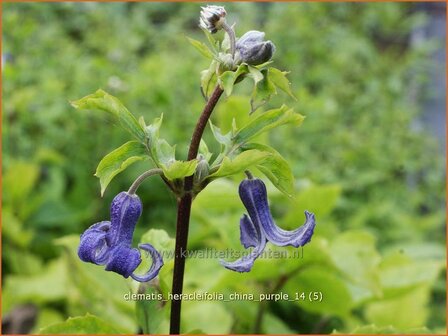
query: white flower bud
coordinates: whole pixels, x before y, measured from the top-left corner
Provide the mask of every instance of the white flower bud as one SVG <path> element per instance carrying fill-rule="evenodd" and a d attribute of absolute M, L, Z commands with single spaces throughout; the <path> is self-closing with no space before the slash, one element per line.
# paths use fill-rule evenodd
<path fill-rule="evenodd" d="M 208 30 L 212 34 L 216 32 L 221 29 L 225 21 L 226 12 L 223 6 L 208 5 L 208 6 L 202 8 L 200 15 L 199 26 L 204 29 Z"/>

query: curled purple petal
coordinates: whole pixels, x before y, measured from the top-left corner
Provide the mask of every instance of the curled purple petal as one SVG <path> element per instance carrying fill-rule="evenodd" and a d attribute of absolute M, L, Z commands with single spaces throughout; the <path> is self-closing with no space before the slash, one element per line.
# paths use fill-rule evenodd
<path fill-rule="evenodd" d="M 134 230 L 137 222 L 142 212 L 142 204 L 140 198 L 135 194 L 130 194 L 127 192 L 121 192 L 113 199 L 110 210 L 111 218 L 111 227 L 106 238 L 110 246 L 113 246 L 119 243 L 131 246 Z"/>
<path fill-rule="evenodd" d="M 249 217 L 245 214 L 244 214 L 242 218 L 240 220 L 240 239 L 241 243 L 246 249 L 250 247 L 255 247 L 260 244 L 259 239 L 259 235 L 253 223 Z"/>
<path fill-rule="evenodd" d="M 245 255 L 237 260 L 232 262 L 228 262 L 220 259 L 221 266 L 222 265 L 228 269 L 239 272 L 249 272 L 253 266 L 254 262 L 262 253 L 266 245 L 266 238 L 263 232 L 260 227 L 255 225 L 247 215 L 243 215 L 240 221 L 241 242 L 245 248 L 254 247 L 250 253 Z"/>
<path fill-rule="evenodd" d="M 108 271 L 112 271 L 122 275 L 123 277 L 128 278 L 141 262 L 140 254 L 138 250 L 134 248 L 130 248 L 125 245 L 119 245 L 110 250 L 110 257 L 107 262 L 106 269 Z"/>
<path fill-rule="evenodd" d="M 95 224 L 90 227 L 81 235 L 79 248 L 78 249 L 78 255 L 81 260 L 86 262 L 90 262 L 99 265 L 101 265 L 105 263 L 107 259 L 108 249 L 105 238 L 110 227 L 110 221 L 104 221 Z"/>
<path fill-rule="evenodd" d="M 145 251 L 151 256 L 152 260 L 152 264 L 149 270 L 143 275 L 137 275 L 133 273 L 131 275 L 132 278 L 137 281 L 142 282 L 146 282 L 151 280 L 157 276 L 160 270 L 160 269 L 164 264 L 162 257 L 158 251 L 150 244 L 146 243 L 148 244 L 140 244 L 139 247 L 140 248 Z"/>
<path fill-rule="evenodd" d="M 266 235 L 267 240 L 278 246 L 292 246 L 297 247 L 302 246 L 309 242 L 313 233 L 315 226 L 315 219 L 313 214 L 305 211 L 306 219 L 305 224 L 295 230 L 289 231 L 282 229 L 275 224 L 270 211 L 268 202 L 266 188 L 262 180 L 258 179 L 246 179 L 240 184 L 239 191 L 240 197 L 248 212 L 250 217 L 256 226 L 260 226 Z"/>

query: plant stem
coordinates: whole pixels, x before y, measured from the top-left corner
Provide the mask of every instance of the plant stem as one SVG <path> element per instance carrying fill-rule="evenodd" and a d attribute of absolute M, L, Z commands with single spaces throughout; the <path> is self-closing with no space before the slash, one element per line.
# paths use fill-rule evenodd
<path fill-rule="evenodd" d="M 230 52 L 233 58 L 235 57 L 236 41 L 236 37 L 233 28 L 226 23 L 224 23 L 222 27 L 223 27 L 224 31 L 228 34 L 230 42 Z"/>
<path fill-rule="evenodd" d="M 174 268 L 172 291 L 173 296 L 181 296 L 183 288 L 183 282 L 185 266 L 185 252 L 187 248 L 188 234 L 192 201 L 193 197 L 192 193 L 193 181 L 193 175 L 185 178 L 184 183 L 184 194 L 178 201 L 175 253 Z M 200 141 L 208 121 L 212 112 L 223 92 L 223 90 L 217 85 L 209 99 L 197 123 L 192 136 L 187 159 L 192 160 L 196 158 L 198 153 Z M 181 305 L 182 300 L 173 300 L 171 304 L 170 329 L 170 334 L 180 334 L 180 329 Z"/>
<path fill-rule="evenodd" d="M 142 182 L 147 178 L 154 175 L 158 175 L 163 174 L 163 170 L 159 168 L 154 168 L 143 173 L 139 176 L 137 178 L 133 183 L 129 189 L 128 192 L 130 194 L 135 194 L 135 193 Z"/>

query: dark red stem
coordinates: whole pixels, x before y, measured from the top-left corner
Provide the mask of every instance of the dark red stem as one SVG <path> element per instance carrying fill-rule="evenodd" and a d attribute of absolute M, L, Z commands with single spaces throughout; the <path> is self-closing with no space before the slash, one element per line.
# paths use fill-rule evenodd
<path fill-rule="evenodd" d="M 184 194 L 178 201 L 175 254 L 172 293 L 175 298 L 177 294 L 182 294 L 183 288 L 183 282 L 185 266 L 185 254 L 187 247 L 188 236 L 192 199 L 193 176 L 187 176 L 184 181 Z M 196 158 L 198 153 L 200 141 L 208 121 L 212 112 L 223 92 L 219 86 L 216 86 L 205 107 L 197 123 L 191 139 L 188 155 L 188 160 L 192 160 Z M 181 305 L 182 300 L 172 300 L 171 305 L 170 328 L 170 334 L 180 334 L 180 329 Z"/>

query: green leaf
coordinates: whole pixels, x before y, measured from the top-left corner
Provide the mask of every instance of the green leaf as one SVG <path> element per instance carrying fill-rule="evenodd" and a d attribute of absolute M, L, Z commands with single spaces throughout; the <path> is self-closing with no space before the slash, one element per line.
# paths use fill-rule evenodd
<path fill-rule="evenodd" d="M 303 309 L 312 312 L 323 314 L 329 314 L 343 317 L 348 314 L 352 306 L 352 301 L 350 293 L 342 278 L 331 272 L 327 268 L 312 266 L 300 272 L 289 280 L 285 286 L 286 293 L 287 291 L 293 300 L 296 293 L 305 293 L 306 300 L 294 301 Z M 309 301 L 308 296 L 310 292 L 322 292 L 322 301 Z"/>
<path fill-rule="evenodd" d="M 3 193 L 4 201 L 10 202 L 15 208 L 19 208 L 27 199 L 38 181 L 39 173 L 39 166 L 35 164 L 22 161 L 12 161 L 3 178 L 3 189 L 5 192 Z"/>
<path fill-rule="evenodd" d="M 113 178 L 132 164 L 138 161 L 144 160 L 148 158 L 145 146 L 137 141 L 129 141 L 123 145 L 108 154 L 100 161 L 95 174 L 100 180 L 101 190 L 101 195 L 103 195 L 108 185 Z"/>
<path fill-rule="evenodd" d="M 213 153 L 210 152 L 208 147 L 206 143 L 202 138 L 200 141 L 199 152 L 199 154 L 203 155 L 204 158 L 208 163 L 211 158 L 213 154 Z"/>
<path fill-rule="evenodd" d="M 261 70 L 262 76 L 263 76 L 260 81 L 256 82 L 254 88 L 251 98 L 251 113 L 252 113 L 264 104 L 269 101 L 270 97 L 278 93 L 275 86 L 268 76 L 267 70 Z"/>
<path fill-rule="evenodd" d="M 108 272 L 102 267 L 89 263 L 82 262 L 77 255 L 77 251 L 79 244 L 79 234 L 59 238 L 55 241 L 56 245 L 63 247 L 63 255 L 66 266 L 62 269 L 58 269 L 59 273 L 53 276 L 57 285 L 63 287 L 66 292 L 64 298 L 67 300 L 67 310 L 73 314 L 79 314 L 87 311 L 110 323 L 110 325 L 120 333 L 129 334 L 135 332 L 135 302 L 126 300 L 123 295 L 131 291 L 130 284 L 132 280 L 127 281 L 121 276 L 113 272 Z M 46 289 L 50 294 L 56 286 L 53 283 L 48 282 Z M 30 291 L 35 291 L 35 286 L 28 286 Z M 68 279 L 61 283 L 60 278 L 63 276 Z M 112 293 L 120 293 L 117 295 L 109 295 Z"/>
<path fill-rule="evenodd" d="M 232 321 L 231 313 L 226 310 L 221 302 L 208 301 L 200 302 L 190 301 L 186 300 L 183 304 L 184 308 L 182 315 L 182 325 L 185 330 L 190 330 L 199 329 L 208 334 L 226 334 L 231 331 Z M 215 322 L 219 320 L 219 324 Z M 197 318 L 199 316 L 202 318 Z"/>
<path fill-rule="evenodd" d="M 277 188 L 288 196 L 291 197 L 294 191 L 294 177 L 291 169 L 288 162 L 274 149 L 272 147 L 260 144 L 254 143 L 245 144 L 242 149 L 245 150 L 256 149 L 262 151 L 271 153 L 272 155 L 263 160 L 257 167 L 273 184 Z"/>
<path fill-rule="evenodd" d="M 209 124 L 213 135 L 217 142 L 221 144 L 225 149 L 227 149 L 231 146 L 232 140 L 232 133 L 231 131 L 225 134 L 222 134 L 221 129 L 213 125 L 211 121 L 209 121 Z"/>
<path fill-rule="evenodd" d="M 259 82 L 263 80 L 264 76 L 263 72 L 256 68 L 257 67 L 251 66 L 249 64 L 248 69 L 250 77 L 254 80 L 254 84 L 256 85 Z"/>
<path fill-rule="evenodd" d="M 177 160 L 169 164 L 168 166 L 164 164 L 161 165 L 162 168 L 165 176 L 170 180 L 173 180 L 182 178 L 188 176 L 193 175 L 197 166 L 198 162 L 195 158 L 194 160 L 188 161 L 177 161 Z"/>
<path fill-rule="evenodd" d="M 30 302 L 36 303 L 37 304 L 62 300 L 67 296 L 67 275 L 64 261 L 60 258 L 47 263 L 48 264 L 41 268 L 39 274 L 29 275 L 10 275 L 6 278 L 3 290 L 7 293 L 13 293 L 14 301 L 15 304 Z"/>
<path fill-rule="evenodd" d="M 25 229 L 22 221 L 14 215 L 13 211 L 4 206 L 1 215 L 2 223 L 7 223 L 7 225 L 2 225 L 1 231 L 4 239 L 26 250 L 33 237 L 33 231 L 29 228 Z"/>
<path fill-rule="evenodd" d="M 234 83 L 235 79 L 234 72 L 230 71 L 226 71 L 219 77 L 221 84 L 222 82 L 222 87 L 224 90 L 227 96 L 230 96 L 233 90 Z"/>
<path fill-rule="evenodd" d="M 411 289 L 418 285 L 425 284 L 432 285 L 437 278 L 444 265 L 444 261 L 427 260 L 421 261 L 417 261 L 402 253 L 398 252 L 395 254 L 387 257 L 380 263 L 380 281 L 386 295 L 392 296 L 395 294 Z"/>
<path fill-rule="evenodd" d="M 228 156 L 224 157 L 223 161 L 218 170 L 214 173 L 209 176 L 211 179 L 233 175 L 244 171 L 253 166 L 259 164 L 268 158 L 272 157 L 272 153 L 258 150 L 252 149 L 243 152 L 231 160 Z"/>
<path fill-rule="evenodd" d="M 175 146 L 171 146 L 166 140 L 159 138 L 160 128 L 162 124 L 163 120 L 163 113 L 161 116 L 157 118 L 149 125 L 145 127 L 145 131 L 147 139 L 147 144 L 153 160 L 158 167 L 164 167 L 166 168 L 170 165 L 175 161 Z"/>
<path fill-rule="evenodd" d="M 151 299 L 136 300 L 136 313 L 138 322 L 142 329 L 144 334 L 156 334 L 160 325 L 163 321 L 165 317 L 165 312 L 169 306 L 163 303 L 165 302 L 155 299 L 151 298 L 161 294 L 159 290 L 156 287 L 156 286 L 150 283 L 141 283 L 139 287 L 138 294 L 142 294 L 146 296 Z"/>
<path fill-rule="evenodd" d="M 376 296 L 381 295 L 380 281 L 378 267 L 380 260 L 380 256 L 375 246 L 376 241 L 373 235 L 364 231 L 347 231 L 339 235 L 332 241 L 330 249 L 332 252 L 331 256 L 335 265 L 344 273 L 350 284 L 350 289 L 354 301 L 357 302 Z"/>
<path fill-rule="evenodd" d="M 159 251 L 170 251 L 174 250 L 175 244 L 175 240 L 169 236 L 165 230 L 159 229 L 150 229 L 141 236 L 140 243 L 142 244 L 146 243 L 150 243 Z"/>
<path fill-rule="evenodd" d="M 275 315 L 270 313 L 266 313 L 264 318 L 263 321 L 263 334 L 296 334 L 296 332 L 290 328 L 289 327 L 288 325 Z"/>
<path fill-rule="evenodd" d="M 216 84 L 217 79 L 216 75 L 216 71 L 218 66 L 219 65 L 217 61 L 213 60 L 211 63 L 209 68 L 205 70 L 201 71 L 201 86 L 202 92 L 206 99 L 209 97 L 212 91 Z"/>
<path fill-rule="evenodd" d="M 288 211 L 288 215 L 285 217 L 284 221 L 294 227 L 297 222 L 297 218 L 300 218 L 306 210 L 313 212 L 316 216 L 316 218 L 322 218 L 333 210 L 336 205 L 336 203 L 339 199 L 341 194 L 341 188 L 337 185 L 312 185 L 303 189 L 297 194 Z"/>
<path fill-rule="evenodd" d="M 76 101 L 71 102 L 72 106 L 81 110 L 87 110 L 98 109 L 111 114 L 116 117 L 122 127 L 130 133 L 142 143 L 145 141 L 145 133 L 142 127 L 137 120 L 117 98 L 100 89 L 93 94 L 87 96 Z"/>
<path fill-rule="evenodd" d="M 293 112 L 293 110 L 284 105 L 282 107 L 268 111 L 260 115 L 254 119 L 241 129 L 234 135 L 233 139 L 236 144 L 244 144 L 252 138 L 262 133 L 277 127 L 287 124 L 299 125 L 303 122 L 304 118 L 302 115 Z"/>
<path fill-rule="evenodd" d="M 413 290 L 397 297 L 390 299 L 379 300 L 368 305 L 365 310 L 365 316 L 368 321 L 380 327 L 391 326 L 402 329 L 409 328 L 418 328 L 425 325 L 429 316 L 428 304 L 430 292 L 429 286 L 425 285 L 421 285 Z"/>
<path fill-rule="evenodd" d="M 158 163 L 159 164 L 163 167 L 164 166 L 170 166 L 175 160 L 175 146 L 173 146 L 169 145 L 167 141 L 163 139 L 159 139 L 157 143 L 157 146 L 155 150 L 156 154 L 156 159 Z"/>
<path fill-rule="evenodd" d="M 214 57 L 213 52 L 203 43 L 192 38 L 188 37 L 186 37 L 191 44 L 204 56 L 207 58 L 213 59 Z"/>
<path fill-rule="evenodd" d="M 286 93 L 290 96 L 295 100 L 297 100 L 291 90 L 290 83 L 286 76 L 289 72 L 283 72 L 275 68 L 271 67 L 268 70 L 270 80 L 280 89 Z"/>
<path fill-rule="evenodd" d="M 53 324 L 45 328 L 41 329 L 40 334 L 107 334 L 118 334 L 119 332 L 113 328 L 105 321 L 91 314 L 87 314 L 84 316 L 72 317 L 68 318 L 65 322 Z"/>
<path fill-rule="evenodd" d="M 219 45 L 219 41 L 217 41 L 214 37 L 208 30 L 204 29 L 201 28 L 201 29 L 204 33 L 205 34 L 208 41 L 214 53 L 217 54 L 218 52 Z"/>
<path fill-rule="evenodd" d="M 63 322 L 66 318 L 67 317 L 64 317 L 63 313 L 53 309 L 43 308 L 41 308 L 37 317 L 37 322 L 36 320 L 35 324 L 30 332 L 30 334 L 37 334 L 41 331 L 40 330 L 54 324 Z"/>
<path fill-rule="evenodd" d="M 159 138 L 160 128 L 162 124 L 163 120 L 163 112 L 160 117 L 154 119 L 152 123 L 149 125 L 145 126 L 144 130 L 146 135 L 147 140 L 147 144 L 149 148 L 151 155 L 153 159 L 157 164 L 159 163 L 157 159 L 158 155 L 157 154 L 157 150 Z"/>
<path fill-rule="evenodd" d="M 233 90 L 234 85 L 237 80 L 239 76 L 245 74 L 249 72 L 248 66 L 247 65 L 243 63 L 238 67 L 236 71 L 226 71 L 219 76 L 220 84 L 227 96 L 230 96 Z"/>
<path fill-rule="evenodd" d="M 414 334 L 418 334 L 422 335 L 423 334 L 427 335 L 429 334 L 433 334 L 429 329 L 425 327 L 417 328 L 413 328 L 397 329 L 391 326 L 379 327 L 373 324 L 370 325 L 358 327 L 351 331 L 349 334 L 358 334 L 362 335 L 371 334 L 375 335 L 392 334 L 407 334 L 405 335 Z M 338 334 L 338 332 L 333 332 L 333 334 Z M 341 334 L 346 334 L 345 332 Z"/>

